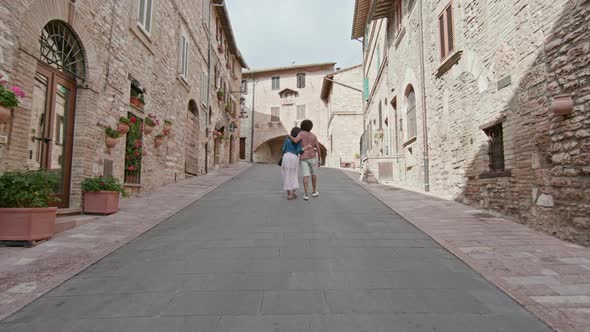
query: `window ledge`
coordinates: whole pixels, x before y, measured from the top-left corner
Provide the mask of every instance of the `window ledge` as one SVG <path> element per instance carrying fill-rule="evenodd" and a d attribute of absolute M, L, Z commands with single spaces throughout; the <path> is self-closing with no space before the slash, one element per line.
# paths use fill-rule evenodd
<path fill-rule="evenodd" d="M 190 87 L 184 76 L 181 74 L 180 73 L 177 77 L 177 79 L 186 90 L 188 92 L 190 92 Z"/>
<path fill-rule="evenodd" d="M 395 40 L 394 44 L 396 48 L 398 47 L 406 33 L 406 29 L 407 28 L 403 27 L 398 34 L 395 39 Z"/>
<path fill-rule="evenodd" d="M 130 103 L 129 102 L 129 106 L 135 110 L 136 110 L 142 113 L 145 113 L 144 108 L 140 108 Z"/>
<path fill-rule="evenodd" d="M 139 39 L 143 45 L 147 48 L 152 55 L 156 54 L 155 53 L 153 49 L 153 43 L 151 37 L 151 35 L 144 30 L 137 21 L 136 24 L 131 26 L 130 29 L 137 39 Z"/>
<path fill-rule="evenodd" d="M 459 50 L 460 51 L 456 51 L 451 55 L 446 58 L 438 68 L 436 74 L 435 73 L 436 78 L 440 78 L 442 76 L 451 69 L 454 65 L 458 63 L 462 55 L 463 51 Z"/>
<path fill-rule="evenodd" d="M 506 170 L 502 172 L 485 172 L 480 174 L 479 177 L 481 179 L 497 178 L 502 177 L 511 177 L 511 170 Z"/>
<path fill-rule="evenodd" d="M 406 141 L 403 145 L 404 148 L 413 143 L 417 141 L 417 136 L 415 136 Z"/>

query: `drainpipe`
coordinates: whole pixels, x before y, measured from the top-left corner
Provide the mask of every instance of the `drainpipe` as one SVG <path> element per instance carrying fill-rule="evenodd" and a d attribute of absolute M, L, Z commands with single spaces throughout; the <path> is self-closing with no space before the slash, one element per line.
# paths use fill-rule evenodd
<path fill-rule="evenodd" d="M 423 114 L 423 147 L 424 155 L 423 153 L 424 175 L 424 192 L 430 192 L 429 175 L 429 157 L 428 138 L 427 115 L 426 99 L 425 76 L 425 68 L 424 45 L 423 18 L 423 10 L 422 1 L 418 1 L 419 10 L 420 38 L 419 44 L 420 44 L 419 50 L 420 54 L 421 85 L 421 89 Z"/>
<path fill-rule="evenodd" d="M 253 162 L 253 156 L 254 136 L 254 129 L 255 121 L 254 123 L 255 105 L 255 89 L 256 85 L 255 76 L 253 72 L 252 74 L 252 84 L 253 82 L 252 89 L 252 95 L 253 93 L 252 99 L 251 120 L 251 128 L 250 157 L 250 162 Z"/>

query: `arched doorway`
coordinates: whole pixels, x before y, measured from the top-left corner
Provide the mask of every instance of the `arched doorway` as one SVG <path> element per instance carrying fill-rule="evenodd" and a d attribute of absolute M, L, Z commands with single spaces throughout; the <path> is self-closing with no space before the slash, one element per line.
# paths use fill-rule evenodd
<path fill-rule="evenodd" d="M 54 205 L 60 208 L 68 208 L 70 200 L 71 174 L 76 92 L 76 86 L 85 80 L 86 74 L 85 54 L 82 46 L 76 34 L 62 21 L 54 20 L 46 24 L 41 33 L 40 42 L 41 55 L 37 65 L 32 100 L 32 139 L 29 144 L 31 164 L 33 169 L 44 169 L 58 176 L 59 181 L 54 190 L 59 200 Z"/>
<path fill-rule="evenodd" d="M 194 100 L 191 99 L 188 105 L 188 109 L 186 114 L 185 131 L 184 130 L 185 138 L 185 173 L 191 175 L 198 175 L 199 136 L 200 131 L 199 112 L 197 104 Z"/>

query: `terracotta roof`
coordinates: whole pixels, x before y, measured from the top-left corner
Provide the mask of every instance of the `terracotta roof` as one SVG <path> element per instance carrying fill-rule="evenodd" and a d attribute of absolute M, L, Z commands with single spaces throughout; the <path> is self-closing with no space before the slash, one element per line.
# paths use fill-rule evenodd
<path fill-rule="evenodd" d="M 224 1 L 221 1 L 224 4 L 221 6 L 215 6 L 216 11 L 218 15 L 223 29 L 226 37 L 228 41 L 230 52 L 235 55 L 236 59 L 240 64 L 242 68 L 248 69 L 248 66 L 245 61 L 239 49 L 238 49 L 229 17 L 228 11 Z M 218 1 L 213 1 L 218 4 L 222 4 Z"/>
<path fill-rule="evenodd" d="M 333 66 L 337 63 L 335 62 L 327 62 L 323 63 L 318 63 L 306 64 L 296 65 L 277 67 L 273 67 L 257 69 L 249 70 L 244 72 L 243 74 L 252 74 L 266 72 L 281 71 L 297 69 L 301 68 L 320 67 Z"/>
<path fill-rule="evenodd" d="M 358 68 L 362 66 L 362 64 L 358 65 L 342 69 L 326 75 L 324 77 L 322 88 L 320 96 L 321 99 L 326 102 L 328 98 L 333 85 L 332 79 L 334 78 L 334 75 L 349 71 Z"/>

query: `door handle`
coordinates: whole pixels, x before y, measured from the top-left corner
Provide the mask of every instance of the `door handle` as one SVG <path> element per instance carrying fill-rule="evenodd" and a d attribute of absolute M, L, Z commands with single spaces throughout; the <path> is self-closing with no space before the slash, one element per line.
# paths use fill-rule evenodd
<path fill-rule="evenodd" d="M 48 143 L 52 141 L 52 139 L 48 138 L 34 137 L 35 140 L 39 141 L 43 141 L 44 143 Z"/>

